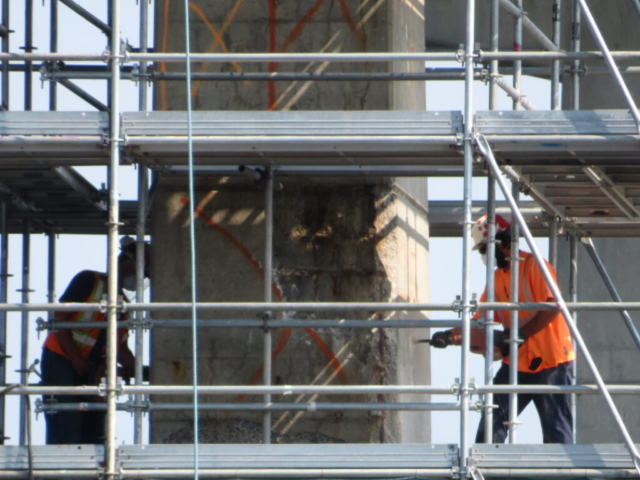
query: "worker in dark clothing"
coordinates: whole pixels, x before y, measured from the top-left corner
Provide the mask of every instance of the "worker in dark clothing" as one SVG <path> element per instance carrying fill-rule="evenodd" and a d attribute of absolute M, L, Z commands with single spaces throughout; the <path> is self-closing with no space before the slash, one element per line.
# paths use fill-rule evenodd
<path fill-rule="evenodd" d="M 97 385 L 106 372 L 105 356 L 106 352 L 106 328 L 82 328 L 73 329 L 60 329 L 49 333 L 43 345 L 41 368 L 42 372 L 42 385 L 47 386 L 66 386 Z M 46 424 L 46 444 L 96 444 L 103 443 L 105 439 L 105 411 L 59 411 L 45 414 Z M 108 274 L 87 270 L 79 273 L 74 277 L 61 297 L 59 302 L 86 303 L 96 303 L 102 301 L 107 294 Z M 136 242 L 128 236 L 121 239 L 121 252 L 118 258 L 118 286 L 119 295 L 123 295 L 123 287 L 135 291 L 136 267 Z M 128 331 L 120 328 L 117 333 L 118 348 L 117 359 L 120 366 L 120 376 L 127 378 L 133 376 L 135 359 L 127 344 Z M 102 312 L 55 312 L 56 321 L 98 322 L 106 320 L 106 315 Z M 103 401 L 100 397 L 96 398 L 77 395 L 51 395 L 44 398 L 46 403 L 65 403 L 96 402 Z M 145 247 L 145 277 L 148 267 L 148 249 Z"/>
<path fill-rule="evenodd" d="M 523 341 L 518 348 L 518 384 L 535 385 L 571 385 L 573 377 L 573 363 L 575 358 L 570 331 L 561 313 L 554 310 L 519 311 L 519 336 Z M 518 416 L 532 400 L 540 416 L 544 443 L 573 443 L 572 414 L 569 394 L 518 394 Z M 495 302 L 511 302 L 511 235 L 510 224 L 502 217 L 496 214 L 496 245 Z M 520 250 L 518 302 L 548 302 L 555 300 L 533 255 Z M 494 359 L 502 358 L 502 366 L 495 375 L 494 385 L 509 384 L 509 343 L 510 311 L 495 311 L 495 321 L 504 326 L 504 331 L 495 330 L 494 343 Z M 508 435 L 509 405 L 508 394 L 494 394 L 494 402 L 497 406 L 493 413 L 493 443 L 503 443 Z M 437 332 L 431 338 L 431 345 L 438 348 L 461 344 L 461 328 Z M 482 216 L 474 225 L 472 232 L 475 244 L 474 250 L 479 250 L 482 255 L 486 255 L 487 231 L 487 216 Z M 474 353 L 485 353 L 485 331 L 473 326 L 471 330 L 471 348 Z M 484 417 L 477 432 L 476 443 L 484 443 Z M 555 270 L 547 262 L 547 267 L 555 279 Z M 485 316 L 485 312 L 477 312 L 475 319 Z M 480 301 L 486 301 L 486 289 Z"/>

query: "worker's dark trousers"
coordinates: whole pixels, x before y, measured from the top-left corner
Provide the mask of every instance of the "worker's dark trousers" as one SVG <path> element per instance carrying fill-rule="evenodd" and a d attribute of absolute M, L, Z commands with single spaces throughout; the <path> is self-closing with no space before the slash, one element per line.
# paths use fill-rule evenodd
<path fill-rule="evenodd" d="M 540 416 L 544 443 L 573 443 L 572 422 L 572 414 L 569 394 L 518 394 L 518 416 L 532 400 Z M 571 385 L 573 376 L 573 362 L 568 362 L 537 373 L 518 372 L 518 385 Z M 508 433 L 509 405 L 509 394 L 494 394 L 494 405 L 499 406 L 493 410 L 493 443 L 504 443 Z M 494 385 L 502 385 L 509 384 L 509 365 L 503 364 L 495 376 Z M 477 430 L 476 443 L 484 443 L 484 415 Z"/>
<path fill-rule="evenodd" d="M 45 413 L 46 427 L 46 444 L 98 444 L 104 442 L 105 419 L 105 412 L 87 411 L 58 411 L 60 412 Z M 87 385 L 86 380 L 79 377 L 73 369 L 70 361 L 66 358 L 43 347 L 41 367 L 42 379 L 42 386 L 72 386 Z M 95 402 L 93 398 L 88 396 L 60 395 L 48 395 L 43 397 L 44 403 L 80 403 Z"/>

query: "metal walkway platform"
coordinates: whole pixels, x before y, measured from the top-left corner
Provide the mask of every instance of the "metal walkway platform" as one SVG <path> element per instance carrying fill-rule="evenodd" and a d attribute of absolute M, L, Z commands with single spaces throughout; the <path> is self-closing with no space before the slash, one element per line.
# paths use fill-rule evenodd
<path fill-rule="evenodd" d="M 238 165 L 273 165 L 277 176 L 283 179 L 290 176 L 362 177 L 461 176 L 463 172 L 460 148 L 463 120 L 461 112 L 424 112 L 402 111 L 370 112 L 289 112 L 193 112 L 193 138 L 197 174 L 212 176 L 238 175 Z M 477 112 L 474 132 L 485 136 L 508 175 L 522 184 L 547 215 L 536 215 L 534 227 L 542 231 L 548 218 L 556 217 L 590 236 L 627 236 L 640 234 L 640 137 L 630 112 L 623 110 L 604 111 L 503 111 Z M 16 198 L 48 200 L 43 205 L 25 201 L 16 216 L 46 217 L 49 224 L 61 231 L 80 233 L 102 233 L 104 208 L 96 208 L 96 193 L 73 175 L 60 176 L 62 165 L 106 165 L 109 160 L 108 113 L 101 112 L 0 112 L 0 181 L 6 185 L 5 192 Z M 124 112 L 120 118 L 124 160 L 179 175 L 184 174 L 187 145 L 186 112 Z M 51 188 L 42 182 L 64 179 L 70 192 L 57 191 L 60 201 L 51 203 Z M 432 225 L 433 235 L 460 234 L 457 219 L 451 225 Z M 74 224 L 64 225 L 55 218 L 74 218 Z M 484 163 L 475 165 L 475 175 L 483 175 Z M 77 202 L 61 201 L 78 197 L 78 191 L 82 197 Z M 15 188 L 10 184 L 13 178 L 20 182 Z"/>
<path fill-rule="evenodd" d="M 200 478 L 337 478 L 347 476 L 363 478 L 451 478 L 458 469 L 458 447 L 454 445 L 332 444 L 297 445 L 218 445 L 204 444 L 199 446 L 198 470 Z M 475 445 L 471 448 L 470 461 L 476 472 L 485 477 L 501 477 L 552 476 L 558 478 L 572 478 L 590 476 L 605 478 L 639 477 L 624 445 L 523 445 Z M 117 448 L 116 464 L 121 478 L 185 478 L 193 475 L 193 445 L 127 445 Z M 64 478 L 97 478 L 102 472 L 105 451 L 102 446 L 86 445 L 32 446 L 32 466 L 34 478 L 48 478 L 53 470 L 64 470 Z M 0 478 L 27 478 L 29 473 L 29 457 L 27 447 L 3 446 L 0 450 Z"/>

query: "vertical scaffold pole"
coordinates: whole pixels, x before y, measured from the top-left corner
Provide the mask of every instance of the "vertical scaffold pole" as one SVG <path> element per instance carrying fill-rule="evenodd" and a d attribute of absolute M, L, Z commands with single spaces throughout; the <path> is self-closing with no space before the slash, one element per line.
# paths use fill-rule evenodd
<path fill-rule="evenodd" d="M 508 190 L 506 182 L 500 175 L 500 169 L 487 141 L 482 135 L 478 135 L 476 139 L 478 147 L 486 159 L 488 164 L 495 175 L 498 183 L 504 195 L 508 202 L 514 216 L 521 228 L 538 266 L 555 300 L 557 307 L 562 314 L 584 359 L 592 374 L 600 392 L 605 400 L 623 437 L 636 469 L 640 474 L 640 455 L 609 392 L 581 335 L 574 322 L 560 291 L 551 274 L 528 228 L 515 200 Z"/>
<path fill-rule="evenodd" d="M 272 273 L 273 251 L 273 189 L 274 183 L 272 170 L 270 166 L 265 167 L 266 174 L 265 197 L 265 251 L 264 274 L 264 301 L 268 303 L 272 303 Z M 263 344 L 264 355 L 263 384 L 267 386 L 271 385 L 272 371 L 272 334 L 271 329 L 265 327 L 264 332 L 264 346 Z M 271 444 L 271 412 L 266 410 L 263 414 L 263 444 Z M 271 403 L 271 394 L 264 394 L 264 401 L 267 405 Z M 270 318 L 272 312 L 265 312 L 265 319 Z"/>
<path fill-rule="evenodd" d="M 30 230 L 31 226 L 30 221 L 25 219 L 23 225 L 22 248 L 22 272 L 21 295 L 21 300 L 23 304 L 29 304 L 30 282 Z M 21 311 L 21 344 L 20 367 L 20 383 L 27 386 L 28 378 L 27 369 L 29 365 L 28 361 L 29 329 L 29 311 Z M 28 423 L 26 416 L 28 413 L 27 403 L 29 400 L 29 396 L 22 396 L 20 400 L 20 428 L 19 441 L 20 445 L 26 445 L 27 441 L 27 427 Z"/>
<path fill-rule="evenodd" d="M 23 48 L 26 53 L 31 53 L 33 50 L 33 0 L 25 0 L 25 44 Z M 25 61 L 24 65 L 25 69 L 24 74 L 24 110 L 28 111 L 32 110 L 32 61 Z"/>
<path fill-rule="evenodd" d="M 54 303 L 56 298 L 55 290 L 56 286 L 55 280 L 56 270 L 56 234 L 53 232 L 48 232 L 48 266 L 47 273 L 48 277 L 47 284 L 47 301 L 50 303 Z M 55 312 L 51 311 L 47 313 L 50 321 L 53 317 Z"/>
<path fill-rule="evenodd" d="M 110 68 L 111 72 L 110 93 L 110 137 L 109 200 L 108 245 L 108 276 L 107 335 L 107 386 L 106 443 L 105 447 L 106 461 L 105 479 L 110 480 L 117 477 L 115 457 L 116 453 L 115 444 L 116 430 L 117 332 L 118 302 L 118 246 L 119 224 L 119 180 L 118 175 L 120 147 L 120 118 L 119 114 L 120 94 L 119 74 L 120 70 L 120 0 L 111 0 L 111 19 L 112 23 Z"/>
<path fill-rule="evenodd" d="M 136 302 L 144 302 L 145 262 L 145 242 L 148 184 L 148 170 L 146 166 L 138 163 L 138 204 L 136 236 Z M 143 381 L 144 335 L 144 330 L 140 324 L 144 318 L 145 312 L 139 311 L 136 314 L 137 324 L 135 330 L 135 385 L 141 385 Z M 145 54 L 148 50 L 148 0 L 140 0 L 140 52 Z M 134 414 L 134 443 L 139 444 L 143 443 L 142 426 L 143 415 L 142 408 L 143 395 L 136 394 L 134 400 L 136 407 Z M 141 60 L 139 69 L 141 76 L 139 83 L 139 111 L 147 111 L 147 90 L 148 85 L 146 77 L 147 67 L 147 62 Z"/>
<path fill-rule="evenodd" d="M 581 51 L 581 12 L 578 0 L 573 0 L 572 17 L 572 51 L 577 52 Z M 580 106 L 580 71 L 581 65 L 580 60 L 574 60 L 572 63 L 572 70 L 571 81 L 572 87 L 571 96 L 571 109 L 575 110 L 579 110 Z"/>
<path fill-rule="evenodd" d="M 9 54 L 10 25 L 10 17 L 9 0 L 2 0 L 2 25 L 5 33 L 2 37 L 2 53 Z M 9 61 L 2 61 L 2 78 L 1 91 L 2 97 L 1 99 L 0 110 L 9 110 Z"/>
<path fill-rule="evenodd" d="M 557 258 L 558 236 L 558 227 L 559 225 L 558 218 L 554 216 L 549 223 L 549 262 L 557 271 Z"/>
<path fill-rule="evenodd" d="M 144 303 L 145 281 L 145 234 L 147 203 L 148 178 L 146 166 L 138 165 L 138 212 L 136 230 L 136 302 Z M 136 314 L 137 323 L 135 329 L 135 367 L 134 376 L 136 385 L 143 385 L 144 331 L 141 323 L 144 318 L 145 312 L 137 311 Z M 134 443 L 138 444 L 142 444 L 142 408 L 143 394 L 136 394 L 134 400 L 135 405 L 134 418 Z M 141 1 L 145 4 L 145 0 Z"/>
<path fill-rule="evenodd" d="M 571 302 L 578 302 L 578 295 L 577 291 L 578 287 L 578 240 L 575 234 L 570 235 L 570 252 L 569 293 Z M 573 421 L 572 430 L 574 442 L 576 444 L 577 434 L 577 396 L 572 393 L 571 398 L 572 419 Z M 573 363 L 573 374 L 572 385 L 577 385 L 577 358 Z M 578 312 L 573 311 L 573 320 L 576 325 L 578 324 Z M 577 356 L 576 346 L 574 341 L 574 350 Z"/>
<path fill-rule="evenodd" d="M 8 297 L 8 281 L 9 277 L 8 268 L 8 247 L 9 243 L 8 220 L 8 200 L 3 198 L 0 202 L 0 271 L 0 303 L 7 303 Z M 0 385 L 6 385 L 6 354 L 7 312 L 0 312 Z M 4 444 L 5 432 L 5 425 L 6 395 L 0 395 L 0 444 Z"/>
<path fill-rule="evenodd" d="M 561 66 L 560 60 L 554 60 L 552 64 L 551 100 L 551 110 L 561 110 L 560 88 Z M 552 38 L 555 45 L 560 49 L 561 35 L 561 16 L 562 0 L 553 0 L 553 33 Z"/>
<path fill-rule="evenodd" d="M 491 52 L 499 52 L 499 29 L 500 7 L 499 0 L 491 0 L 491 24 L 490 28 L 491 40 Z M 499 72 L 499 60 L 492 60 L 490 63 L 490 78 L 489 101 L 489 109 L 494 111 L 497 107 L 497 100 L 498 88 L 497 83 Z"/>
<path fill-rule="evenodd" d="M 621 74 L 613 57 L 610 52 L 593 16 L 587 5 L 585 0 L 578 0 L 582 9 L 585 18 L 612 74 L 621 91 L 630 110 L 631 114 L 635 121 L 638 132 L 640 132 L 640 113 L 628 88 Z"/>
<path fill-rule="evenodd" d="M 522 51 L 523 33 L 523 17 L 524 13 L 523 0 L 516 0 L 516 4 L 519 10 L 519 11 L 523 13 L 515 18 L 514 41 L 513 50 L 517 52 Z M 514 69 L 513 78 L 513 86 L 520 96 L 522 91 L 521 87 L 522 67 L 522 60 L 515 60 L 513 64 Z M 519 98 L 513 100 L 513 109 L 517 111 L 520 107 Z"/>
<path fill-rule="evenodd" d="M 55 53 L 58 49 L 58 0 L 51 0 L 50 5 L 50 52 Z M 53 81 L 49 81 L 49 110 L 54 112 L 57 108 L 57 82 Z"/>
<path fill-rule="evenodd" d="M 519 301 L 519 275 L 520 267 L 519 244 L 519 227 L 514 217 L 511 222 L 510 271 L 510 278 L 511 300 L 516 302 Z M 518 385 L 518 361 L 519 333 L 519 311 L 514 310 L 510 312 L 510 322 L 509 355 L 510 359 L 509 380 L 510 385 Z M 517 443 L 517 435 L 518 397 L 517 393 L 509 393 L 509 443 L 513 444 Z M 517 206 L 520 192 L 518 182 L 512 182 L 512 194 L 516 206 Z"/>
<path fill-rule="evenodd" d="M 486 301 L 492 303 L 495 299 L 495 235 L 496 231 L 495 224 L 495 207 L 496 201 L 495 197 L 496 189 L 493 174 L 489 171 L 488 182 L 488 204 L 487 208 L 488 222 L 488 237 L 486 259 L 487 259 L 486 282 Z M 493 364 L 494 348 L 493 344 L 494 336 L 494 312 L 491 310 L 486 311 L 485 328 L 486 345 L 485 356 L 485 385 L 493 385 Z M 485 395 L 484 425 L 484 443 L 493 443 L 493 393 L 489 393 Z"/>
<path fill-rule="evenodd" d="M 473 129 L 473 80 L 475 29 L 475 0 L 467 0 L 465 59 L 465 83 L 464 148 L 464 190 L 463 195 L 464 209 L 462 265 L 463 269 L 462 296 L 462 310 L 461 314 L 462 324 L 460 407 L 460 467 L 465 473 L 467 468 L 468 444 L 468 421 L 469 399 L 469 367 L 471 300 L 471 289 L 470 284 L 471 268 L 470 259 L 472 244 L 471 230 L 473 225 L 471 217 L 472 201 L 472 181 L 474 148 L 472 135 Z"/>

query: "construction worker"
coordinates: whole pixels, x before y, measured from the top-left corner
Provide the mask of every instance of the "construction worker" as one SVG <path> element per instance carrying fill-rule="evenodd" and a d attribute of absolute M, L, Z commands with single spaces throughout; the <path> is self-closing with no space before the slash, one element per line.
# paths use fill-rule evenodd
<path fill-rule="evenodd" d="M 42 374 L 42 385 L 47 386 L 65 386 L 98 385 L 106 372 L 105 356 L 106 352 L 106 328 L 82 328 L 50 331 L 43 345 L 41 368 Z M 61 411 L 45 413 L 46 425 L 46 444 L 98 444 L 104 442 L 105 422 L 105 411 L 90 411 Z M 108 274 L 86 270 L 76 274 L 61 297 L 59 302 L 88 303 L 96 303 L 106 298 L 108 286 Z M 131 237 L 125 236 L 120 241 L 121 252 L 118 257 L 118 293 L 124 298 L 123 288 L 134 291 L 136 283 L 136 243 Z M 118 346 L 117 353 L 117 360 L 120 365 L 120 375 L 125 378 L 133 376 L 135 359 L 127 344 L 127 329 L 119 329 L 117 335 Z M 55 319 L 59 321 L 106 321 L 106 315 L 102 312 L 54 312 Z M 45 403 L 93 403 L 102 401 L 101 397 L 96 398 L 78 395 L 51 395 L 44 398 Z M 145 277 L 149 266 L 149 252 L 145 244 Z"/>
<path fill-rule="evenodd" d="M 573 376 L 573 364 L 575 357 L 570 332 L 561 313 L 554 310 L 519 311 L 519 336 L 522 341 L 518 350 L 518 385 L 571 385 Z M 541 420 L 544 443 L 573 443 L 572 416 L 569 394 L 525 394 L 518 394 L 518 416 L 532 400 Z M 496 214 L 496 239 L 495 302 L 511 302 L 511 236 L 510 223 Z M 547 285 L 532 253 L 519 251 L 519 302 L 554 302 L 553 294 Z M 494 331 L 494 359 L 502 359 L 502 364 L 494 379 L 494 385 L 509 384 L 509 345 L 510 311 L 496 311 L 494 317 L 505 329 Z M 493 443 L 503 443 L 508 435 L 509 406 L 509 394 L 494 394 L 493 429 Z M 434 333 L 430 344 L 438 349 L 461 344 L 461 328 Z M 477 220 L 472 229 L 475 250 L 486 256 L 486 248 L 488 231 L 487 216 Z M 474 353 L 485 353 L 485 332 L 476 324 L 471 331 L 471 346 Z M 484 416 L 477 432 L 476 443 L 484 443 Z M 484 312 L 477 312 L 475 320 L 484 317 Z M 555 279 L 555 270 L 547 263 L 548 268 Z M 486 302 L 486 288 L 480 300 Z"/>

